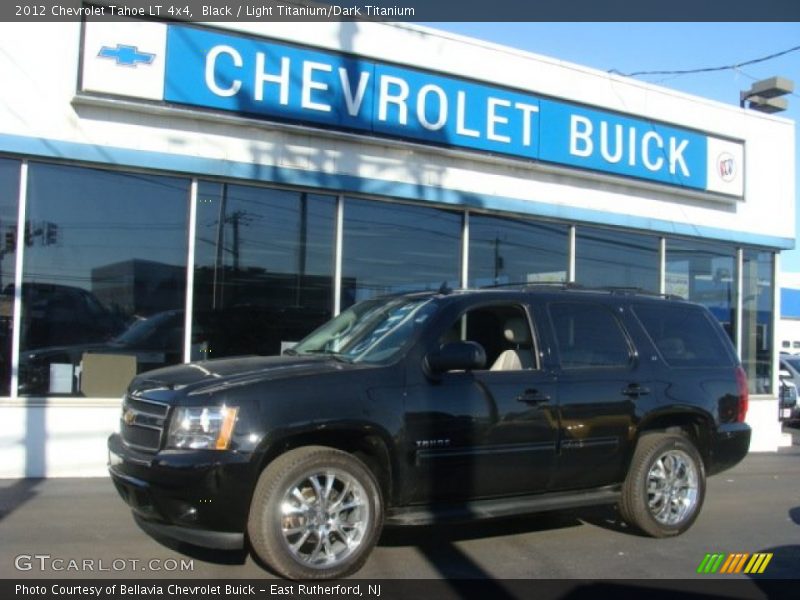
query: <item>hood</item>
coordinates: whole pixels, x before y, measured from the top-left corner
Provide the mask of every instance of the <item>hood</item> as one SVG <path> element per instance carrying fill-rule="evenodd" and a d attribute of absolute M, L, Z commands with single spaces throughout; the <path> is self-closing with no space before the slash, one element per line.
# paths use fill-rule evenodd
<path fill-rule="evenodd" d="M 212 392 L 216 388 L 223 389 L 256 382 L 308 376 L 323 373 L 363 368 L 367 365 L 350 364 L 329 355 L 316 355 L 312 356 L 249 356 L 221 359 L 177 365 L 143 373 L 134 379 L 129 388 L 129 393 L 143 393 L 151 396 L 160 392 L 170 392 L 180 390 L 187 394 Z"/>

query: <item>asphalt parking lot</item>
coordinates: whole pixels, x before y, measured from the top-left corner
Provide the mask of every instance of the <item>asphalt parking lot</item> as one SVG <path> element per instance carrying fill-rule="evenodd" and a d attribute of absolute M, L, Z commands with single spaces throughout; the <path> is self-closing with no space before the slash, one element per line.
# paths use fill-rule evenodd
<path fill-rule="evenodd" d="M 679 538 L 656 540 L 636 535 L 621 523 L 612 507 L 554 512 L 506 520 L 385 530 L 377 548 L 357 577 L 361 579 L 637 579 L 748 578 L 744 575 L 708 575 L 695 572 L 707 553 L 768 552 L 775 554 L 761 578 L 800 579 L 800 430 L 793 430 L 795 445 L 776 454 L 751 454 L 737 467 L 710 479 L 703 513 L 691 530 Z M 21 579 L 121 577 L 130 578 L 167 578 L 180 577 L 225 579 L 274 577 L 244 552 L 217 552 L 155 540 L 140 530 L 108 479 L 0 480 L 0 579 Z M 93 568 L 69 569 L 70 561 Z"/>

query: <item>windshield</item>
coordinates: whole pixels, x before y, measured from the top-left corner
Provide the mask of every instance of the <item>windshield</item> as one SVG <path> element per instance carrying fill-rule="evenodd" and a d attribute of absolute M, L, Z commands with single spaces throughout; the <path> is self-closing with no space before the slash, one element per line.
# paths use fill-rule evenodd
<path fill-rule="evenodd" d="M 313 354 L 320 353 L 329 354 L 353 362 L 384 362 L 390 360 L 406 348 L 415 335 L 435 312 L 436 306 L 432 298 L 401 298 L 367 300 L 357 304 L 322 326 L 296 345 L 289 354 Z"/>
<path fill-rule="evenodd" d="M 112 343 L 130 347 L 135 347 L 144 344 L 157 344 L 157 341 L 165 336 L 168 331 L 164 329 L 172 324 L 173 321 L 180 325 L 181 323 L 175 319 L 182 314 L 180 311 L 166 311 L 155 315 L 148 318 L 140 319 L 131 324 L 127 330 L 111 341 Z"/>
<path fill-rule="evenodd" d="M 799 371 L 800 371 L 800 358 L 786 358 L 788 359 L 783 359 L 785 363 L 786 363 L 791 366 L 794 370 Z"/>

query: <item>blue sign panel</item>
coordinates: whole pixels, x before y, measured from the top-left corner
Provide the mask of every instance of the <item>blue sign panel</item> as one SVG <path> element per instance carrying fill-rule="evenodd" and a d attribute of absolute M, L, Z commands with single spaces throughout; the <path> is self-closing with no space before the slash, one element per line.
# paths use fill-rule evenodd
<path fill-rule="evenodd" d="M 334 54 L 324 53 L 256 39 L 239 37 L 186 27 L 170 26 L 168 32 L 164 99 L 168 101 L 267 117 L 279 121 L 302 121 L 343 128 L 363 129 L 372 121 L 374 65 Z"/>
<path fill-rule="evenodd" d="M 470 82 L 392 66 L 376 65 L 375 74 L 377 88 L 374 94 L 376 104 L 372 129 L 374 133 L 537 159 L 539 144 L 539 99 L 529 95 Z"/>
<path fill-rule="evenodd" d="M 707 174 L 706 162 L 707 148 L 706 136 L 693 132 L 616 114 L 543 99 L 540 105 L 540 117 L 554 135 L 542 135 L 540 159 L 546 161 L 699 189 L 705 189 Z"/>
<path fill-rule="evenodd" d="M 702 134 L 646 120 L 548 99 L 522 92 L 388 64 L 276 42 L 171 24 L 168 29 L 164 99 L 170 102 L 235 112 L 280 121 L 309 124 L 507 155 L 697 189 L 707 189 L 707 138 Z"/>
<path fill-rule="evenodd" d="M 528 95 L 456 79 L 270 42 L 181 27 L 169 26 L 166 69 L 165 101 L 265 116 L 277 120 L 314 123 L 416 140 L 535 158 L 538 153 L 538 99 Z"/>

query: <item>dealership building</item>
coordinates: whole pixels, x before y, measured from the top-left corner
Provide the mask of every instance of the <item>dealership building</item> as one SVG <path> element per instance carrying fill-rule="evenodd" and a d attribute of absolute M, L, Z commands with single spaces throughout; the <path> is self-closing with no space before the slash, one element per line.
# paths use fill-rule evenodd
<path fill-rule="evenodd" d="M 706 305 L 729 333 L 749 378 L 753 450 L 774 450 L 784 442 L 777 419 L 776 319 L 781 307 L 776 279 L 780 251 L 794 247 L 795 159 L 793 122 L 553 59 L 411 25 L 372 22 L 196 24 L 122 20 L 113 22 L 0 23 L 0 249 L 0 336 L 0 477 L 89 476 L 106 474 L 105 439 L 119 424 L 121 395 L 133 374 L 168 364 L 242 354 L 275 354 L 358 300 L 397 291 L 528 283 L 623 287 L 677 295 Z"/>

